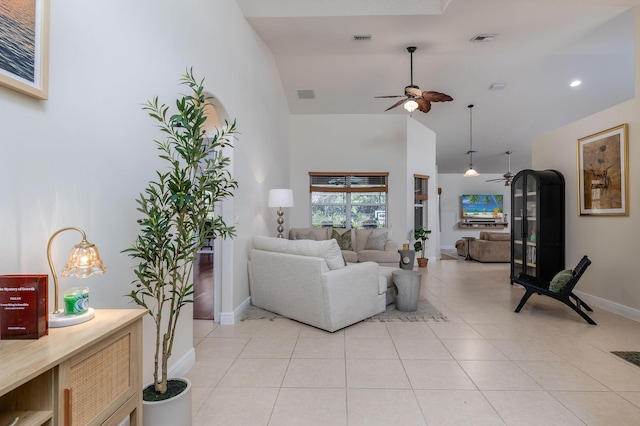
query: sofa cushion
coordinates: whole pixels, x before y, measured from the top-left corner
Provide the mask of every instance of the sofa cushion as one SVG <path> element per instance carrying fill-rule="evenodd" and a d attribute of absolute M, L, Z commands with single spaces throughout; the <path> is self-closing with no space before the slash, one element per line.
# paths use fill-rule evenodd
<path fill-rule="evenodd" d="M 365 246 L 365 250 L 384 250 L 387 239 L 388 241 L 387 235 L 389 233 L 385 232 L 377 235 L 370 234 L 367 239 Z"/>
<path fill-rule="evenodd" d="M 315 240 L 317 241 L 318 239 L 311 229 L 310 231 L 309 230 L 307 233 L 303 233 L 301 232 L 296 233 L 296 238 L 294 239 L 301 240 L 305 239 L 308 240 Z"/>
<path fill-rule="evenodd" d="M 399 264 L 400 256 L 397 250 L 393 251 L 385 250 L 362 250 L 357 253 L 358 257 L 358 262 L 365 262 L 369 261 L 374 262 L 381 264 Z"/>
<path fill-rule="evenodd" d="M 322 258 L 326 261 L 327 265 L 330 270 L 343 269 L 346 265 L 345 260 L 339 247 L 336 241 L 332 239 L 323 241 L 305 240 L 289 240 L 285 239 L 259 236 L 254 236 L 253 241 L 254 248 L 260 250 Z"/>
<path fill-rule="evenodd" d="M 299 229 L 292 229 L 290 233 L 290 238 L 294 240 L 303 239 L 314 239 L 319 241 L 322 240 L 328 240 L 328 228 L 301 228 Z M 314 234 L 315 238 L 310 238 L 310 234 Z"/>
<path fill-rule="evenodd" d="M 490 241 L 510 241 L 511 235 L 510 233 L 504 232 L 487 232 L 486 234 L 486 238 L 482 238 Z"/>
<path fill-rule="evenodd" d="M 358 260 L 358 255 L 355 251 L 351 250 L 342 250 L 342 254 L 344 258 L 347 263 L 357 263 L 359 259 Z"/>
<path fill-rule="evenodd" d="M 558 293 L 562 292 L 566 287 L 573 276 L 573 273 L 571 269 L 567 269 L 559 272 L 553 277 L 549 286 L 549 290 L 553 292 Z"/>
<path fill-rule="evenodd" d="M 336 240 L 341 250 L 354 250 L 352 243 L 352 234 L 351 229 L 347 229 L 342 233 L 338 232 L 336 229 L 332 229 L 330 238 Z"/>
<path fill-rule="evenodd" d="M 355 229 L 356 239 L 356 245 L 354 248 L 357 253 L 365 249 L 368 239 L 371 236 L 376 237 L 382 234 L 387 233 L 387 240 L 391 240 L 391 231 L 386 228 L 381 228 L 377 229 Z"/>

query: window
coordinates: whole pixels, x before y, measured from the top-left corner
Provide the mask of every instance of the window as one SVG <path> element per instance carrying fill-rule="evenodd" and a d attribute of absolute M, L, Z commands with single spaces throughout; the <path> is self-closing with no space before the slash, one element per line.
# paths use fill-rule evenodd
<path fill-rule="evenodd" d="M 423 227 L 427 227 L 427 208 L 428 192 L 427 188 L 429 176 L 414 174 L 414 230 Z"/>
<path fill-rule="evenodd" d="M 311 227 L 379 228 L 386 227 L 388 180 L 388 173 L 332 173 L 310 172 Z"/>

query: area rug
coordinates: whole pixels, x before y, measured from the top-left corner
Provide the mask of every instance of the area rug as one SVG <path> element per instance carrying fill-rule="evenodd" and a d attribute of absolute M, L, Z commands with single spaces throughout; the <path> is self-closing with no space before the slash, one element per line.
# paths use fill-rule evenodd
<path fill-rule="evenodd" d="M 441 252 L 441 260 L 463 260 L 464 258 L 457 255 Z"/>
<path fill-rule="evenodd" d="M 637 366 L 640 366 L 640 352 L 634 351 L 611 351 L 611 353 Z"/>
<path fill-rule="evenodd" d="M 448 321 L 447 317 L 437 309 L 426 299 L 421 297 L 418 304 L 418 308 L 416 311 L 408 312 L 399 311 L 395 308 L 395 304 L 386 305 L 386 311 L 371 317 L 365 320 L 371 322 L 394 322 L 398 321 L 407 322 L 444 322 Z M 272 320 L 285 317 L 275 313 L 250 305 L 244 314 L 240 321 L 250 320 L 267 319 Z"/>

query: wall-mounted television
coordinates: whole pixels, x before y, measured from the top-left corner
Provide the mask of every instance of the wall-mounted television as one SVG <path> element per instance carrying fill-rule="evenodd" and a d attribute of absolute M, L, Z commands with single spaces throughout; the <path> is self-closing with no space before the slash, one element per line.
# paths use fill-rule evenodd
<path fill-rule="evenodd" d="M 466 194 L 461 196 L 462 217 L 466 219 L 484 219 L 503 218 L 503 195 L 499 194 Z"/>

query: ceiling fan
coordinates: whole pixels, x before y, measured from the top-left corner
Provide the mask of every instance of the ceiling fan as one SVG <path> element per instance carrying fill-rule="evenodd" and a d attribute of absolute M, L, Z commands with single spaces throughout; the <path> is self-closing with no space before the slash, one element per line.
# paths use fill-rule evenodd
<path fill-rule="evenodd" d="M 404 95 L 377 96 L 374 98 L 403 98 L 385 110 L 387 111 L 396 107 L 404 103 L 404 108 L 411 113 L 416 109 L 425 113 L 429 112 L 431 108 L 431 102 L 438 102 L 453 101 L 452 97 L 443 93 L 432 91 L 421 91 L 419 87 L 413 84 L 413 54 L 417 48 L 412 46 L 406 48 L 411 56 L 411 84 L 405 87 Z"/>
<path fill-rule="evenodd" d="M 508 155 L 509 164 L 508 169 L 508 170 L 503 176 L 503 178 L 493 179 L 488 180 L 485 182 L 496 182 L 505 181 L 505 186 L 510 186 L 511 183 L 515 174 L 511 172 L 510 167 L 510 156 L 513 152 L 511 150 L 504 153 Z"/>

